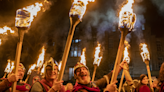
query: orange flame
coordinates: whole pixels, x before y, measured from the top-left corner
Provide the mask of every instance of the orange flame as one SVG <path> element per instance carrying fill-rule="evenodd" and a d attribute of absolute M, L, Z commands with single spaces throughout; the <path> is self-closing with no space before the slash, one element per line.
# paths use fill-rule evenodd
<path fill-rule="evenodd" d="M 98 67 L 100 63 L 100 62 L 102 58 L 102 57 L 103 56 L 99 57 L 100 49 L 100 44 L 98 42 L 98 46 L 94 49 L 96 49 L 94 57 L 95 57 L 94 60 L 93 64 L 97 64 Z"/>
<path fill-rule="evenodd" d="M 123 60 L 126 60 L 128 64 L 130 61 L 130 59 L 128 51 L 129 46 L 130 46 L 126 40 L 125 43 L 127 45 L 124 50 L 124 55 Z"/>
<path fill-rule="evenodd" d="M 19 27 L 29 27 L 30 26 L 32 21 L 33 21 L 34 17 L 36 17 L 38 12 L 42 9 L 40 8 L 44 5 L 42 3 L 38 3 L 38 2 L 30 6 L 25 7 L 22 9 L 18 9 L 17 12 L 16 17 L 16 21 L 15 25 Z"/>
<path fill-rule="evenodd" d="M 150 57 L 149 52 L 147 48 L 147 45 L 144 43 L 142 43 L 140 44 L 142 52 L 140 53 L 142 57 L 143 61 L 148 60 L 150 60 Z"/>
<path fill-rule="evenodd" d="M 80 55 L 81 58 L 80 63 L 83 63 L 85 66 L 86 64 L 85 54 L 86 48 L 84 48 L 81 56 Z"/>
<path fill-rule="evenodd" d="M 29 69 L 27 73 L 29 76 L 31 74 L 32 70 L 34 70 L 36 66 L 36 64 L 33 64 Z"/>
<path fill-rule="evenodd" d="M 0 39 L 0 46 L 2 43 L 2 39 Z"/>
<path fill-rule="evenodd" d="M 69 15 L 71 16 L 72 15 L 79 15 L 79 19 L 82 20 L 82 18 L 86 10 L 86 6 L 88 3 L 89 2 L 94 2 L 94 0 L 74 0 L 74 1 L 71 8 Z"/>
<path fill-rule="evenodd" d="M 10 32 L 10 33 L 14 33 L 14 29 L 13 31 L 10 27 L 5 26 L 2 28 L 0 28 L 0 34 L 7 34 L 7 30 L 11 31 Z"/>
<path fill-rule="evenodd" d="M 41 9 L 41 7 L 44 5 L 41 3 L 37 3 L 39 2 L 35 3 L 35 5 L 28 6 L 25 8 L 22 9 L 25 10 L 29 12 L 30 12 L 30 21 L 32 22 L 35 16 L 36 18 L 37 14 Z"/>
<path fill-rule="evenodd" d="M 8 61 L 8 63 L 4 71 L 4 72 L 9 73 L 10 71 L 10 59 L 6 60 Z"/>
<path fill-rule="evenodd" d="M 10 73 L 11 73 L 15 66 L 14 67 L 14 62 L 11 63 Z"/>
<path fill-rule="evenodd" d="M 60 61 L 58 67 L 59 71 L 60 71 L 62 63 L 62 61 Z"/>
<path fill-rule="evenodd" d="M 120 12 L 119 13 L 119 27 L 122 26 L 124 26 L 124 24 L 127 24 L 128 28 L 130 28 L 130 31 L 133 27 L 134 29 L 135 20 L 136 22 L 136 17 L 134 16 L 136 16 L 133 12 L 132 5 L 134 2 L 134 0 L 128 0 L 126 5 L 125 5 L 122 7 Z"/>
<path fill-rule="evenodd" d="M 41 67 L 44 61 L 45 50 L 43 45 L 42 50 L 42 51 L 40 55 L 39 56 L 37 63 L 37 67 Z"/>
<path fill-rule="evenodd" d="M 43 68 L 41 70 L 41 75 L 45 74 L 44 73 L 45 68 L 45 64 L 43 64 Z"/>

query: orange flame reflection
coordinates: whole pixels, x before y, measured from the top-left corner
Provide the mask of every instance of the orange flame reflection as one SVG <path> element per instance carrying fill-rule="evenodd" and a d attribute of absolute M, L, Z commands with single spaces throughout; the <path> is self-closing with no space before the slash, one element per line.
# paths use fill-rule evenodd
<path fill-rule="evenodd" d="M 31 74 L 32 70 L 34 70 L 36 66 L 36 64 L 33 64 L 29 69 L 27 73 L 29 76 Z"/>
<path fill-rule="evenodd" d="M 149 52 L 147 48 L 147 45 L 144 43 L 142 43 L 140 44 L 142 52 L 140 53 L 142 57 L 143 61 L 148 60 L 150 60 L 150 57 Z"/>
<path fill-rule="evenodd" d="M 69 15 L 71 16 L 72 15 L 79 15 L 79 19 L 82 20 L 82 18 L 86 10 L 86 6 L 88 3 L 89 2 L 94 2 L 94 0 L 74 0 L 74 1 L 71 8 Z"/>
<path fill-rule="evenodd" d="M 41 70 L 41 75 L 45 74 L 44 73 L 45 68 L 45 64 L 43 64 L 43 68 Z"/>
<path fill-rule="evenodd" d="M 58 65 L 58 67 L 59 71 L 60 71 L 62 63 L 62 61 L 60 61 Z"/>
<path fill-rule="evenodd" d="M 86 64 L 85 54 L 86 48 L 84 48 L 81 56 L 80 55 L 81 58 L 80 63 L 83 63 L 85 66 Z"/>
<path fill-rule="evenodd" d="M 11 73 L 15 66 L 14 67 L 14 62 L 11 63 L 10 73 Z"/>
<path fill-rule="evenodd" d="M 37 63 L 37 67 L 41 67 L 44 61 L 45 50 L 43 45 L 42 50 L 42 51 L 40 55 L 39 56 Z"/>
<path fill-rule="evenodd" d="M 125 43 L 127 45 L 124 50 L 124 55 L 123 60 L 126 60 L 128 64 L 129 62 L 130 64 L 130 59 L 128 51 L 128 49 L 130 46 L 126 40 Z"/>
<path fill-rule="evenodd" d="M 96 49 L 94 57 L 95 57 L 94 60 L 93 64 L 97 64 L 98 67 L 100 63 L 100 62 L 102 58 L 102 57 L 103 56 L 99 57 L 100 49 L 100 44 L 98 44 L 98 46 L 94 49 Z"/>
<path fill-rule="evenodd" d="M 6 60 L 8 61 L 7 65 L 4 71 L 4 72 L 9 73 L 10 71 L 10 59 Z"/>
<path fill-rule="evenodd" d="M 10 32 L 10 33 L 14 33 L 14 29 L 13 31 L 10 27 L 5 26 L 2 28 L 0 28 L 0 34 L 7 34 L 7 30 L 11 31 Z"/>

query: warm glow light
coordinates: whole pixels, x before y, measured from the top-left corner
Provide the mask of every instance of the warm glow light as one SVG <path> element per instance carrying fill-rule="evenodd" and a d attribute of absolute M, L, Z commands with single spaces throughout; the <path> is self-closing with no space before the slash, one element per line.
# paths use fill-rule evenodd
<path fill-rule="evenodd" d="M 8 63 L 4 71 L 4 72 L 9 73 L 10 71 L 10 59 L 6 60 L 8 61 Z"/>
<path fill-rule="evenodd" d="M 58 67 L 59 71 L 60 71 L 62 63 L 62 61 L 60 61 Z"/>
<path fill-rule="evenodd" d="M 44 5 L 41 3 L 35 3 L 35 5 L 28 6 L 22 9 L 27 11 L 30 12 L 30 21 L 32 22 L 35 16 L 36 18 L 37 14 L 41 9 L 41 7 Z"/>
<path fill-rule="evenodd" d="M 2 43 L 2 39 L 0 39 L 0 46 Z"/>
<path fill-rule="evenodd" d="M 29 76 L 31 74 L 32 70 L 34 70 L 36 66 L 36 64 L 33 64 L 29 69 L 27 73 Z"/>
<path fill-rule="evenodd" d="M 100 44 L 98 44 L 98 46 L 94 49 L 96 49 L 94 57 L 95 57 L 94 60 L 93 64 L 97 64 L 98 67 L 100 63 L 100 62 L 102 58 L 102 57 L 103 56 L 99 57 L 100 49 Z"/>
<path fill-rule="evenodd" d="M 132 5 L 134 2 L 134 0 L 127 0 L 127 4 L 122 7 L 120 12 L 119 13 L 119 27 L 126 25 L 129 29 L 131 31 L 132 28 L 134 28 L 134 25 L 136 20 L 136 16 L 133 12 Z"/>
<path fill-rule="evenodd" d="M 37 3 L 39 2 L 36 3 L 33 5 L 25 7 L 22 9 L 18 9 L 17 12 L 16 17 L 16 21 L 15 25 L 18 27 L 29 27 L 30 26 L 32 21 L 33 21 L 34 17 L 36 17 L 38 12 L 42 9 L 40 8 L 44 5 L 41 3 Z"/>
<path fill-rule="evenodd" d="M 44 63 L 44 58 L 45 52 L 44 45 L 42 48 L 42 51 L 40 55 L 39 56 L 37 63 L 37 67 L 42 67 L 43 61 Z"/>
<path fill-rule="evenodd" d="M 140 53 L 142 57 L 143 61 L 148 60 L 150 60 L 150 57 L 149 52 L 147 48 L 147 45 L 145 43 L 141 43 L 140 45 L 142 52 Z"/>
<path fill-rule="evenodd" d="M 10 73 L 11 73 L 15 66 L 14 67 L 14 62 L 11 63 Z"/>
<path fill-rule="evenodd" d="M 85 54 L 86 48 L 84 48 L 81 56 L 80 55 L 81 58 L 80 63 L 83 63 L 85 66 L 86 64 Z"/>
<path fill-rule="evenodd" d="M 11 31 L 10 32 L 10 33 L 14 33 L 14 29 L 13 31 L 10 27 L 5 26 L 2 28 L 0 28 L 0 34 L 7 34 L 7 30 Z"/>
<path fill-rule="evenodd" d="M 130 64 L 130 59 L 128 51 L 129 46 L 130 46 L 126 40 L 125 42 L 126 46 L 124 50 L 124 55 L 123 60 L 126 60 L 128 64 L 129 62 Z"/>
<path fill-rule="evenodd" d="M 43 64 L 43 68 L 41 70 L 41 75 L 45 74 L 44 73 L 45 68 L 45 64 Z"/>
<path fill-rule="evenodd" d="M 89 2 L 94 2 L 94 0 L 74 0 L 74 1 L 70 10 L 69 16 L 70 14 L 70 16 L 73 15 L 78 15 L 80 20 L 82 20 L 82 18 L 86 10 L 86 6 L 88 3 Z"/>

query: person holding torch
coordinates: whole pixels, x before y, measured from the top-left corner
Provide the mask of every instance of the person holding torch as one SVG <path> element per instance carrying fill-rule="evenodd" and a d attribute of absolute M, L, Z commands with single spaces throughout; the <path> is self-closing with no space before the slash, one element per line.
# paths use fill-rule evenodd
<path fill-rule="evenodd" d="M 1 79 L 0 84 L 0 92 L 9 92 L 12 90 L 10 89 L 13 83 L 16 82 L 17 82 L 16 89 L 16 91 L 29 91 L 31 86 L 28 84 L 22 82 L 19 80 L 22 80 L 24 76 L 25 70 L 25 68 L 22 63 L 19 63 L 18 69 L 18 73 L 16 74 L 12 73 L 14 70 L 10 73 L 12 74 L 9 74 L 8 78 L 5 78 Z"/>
<path fill-rule="evenodd" d="M 147 45 L 144 43 L 142 43 L 140 44 L 142 52 L 140 53 L 144 62 L 146 65 L 148 75 L 149 79 L 149 81 L 151 88 L 152 92 L 154 92 L 154 90 L 152 86 L 154 85 L 152 85 L 152 81 L 151 74 L 149 65 L 150 57 L 149 52 L 147 48 Z"/>
<path fill-rule="evenodd" d="M 30 92 L 57 92 L 57 91 L 61 92 L 65 92 L 65 89 L 62 83 L 64 81 L 57 81 L 58 74 L 59 70 L 58 69 L 58 65 L 53 62 L 55 61 L 51 58 L 47 63 L 46 61 L 44 73 L 45 77 L 41 80 L 34 83 L 31 88 Z"/>

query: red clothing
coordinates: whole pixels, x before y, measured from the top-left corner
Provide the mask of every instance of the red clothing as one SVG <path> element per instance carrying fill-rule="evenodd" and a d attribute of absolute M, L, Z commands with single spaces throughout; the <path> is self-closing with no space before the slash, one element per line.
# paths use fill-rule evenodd
<path fill-rule="evenodd" d="M 139 88 L 139 92 L 151 92 L 151 91 L 147 85 L 144 85 Z"/>
<path fill-rule="evenodd" d="M 7 79 L 5 78 L 1 78 L 0 87 L 0 92 L 4 92 L 8 90 L 9 90 L 10 86 L 11 88 L 12 83 L 9 83 Z M 29 91 L 29 90 L 31 86 L 29 84 L 23 83 L 17 83 L 16 90 L 23 91 Z"/>
<path fill-rule="evenodd" d="M 164 83 L 162 83 L 161 87 L 159 92 L 164 92 Z"/>
<path fill-rule="evenodd" d="M 53 85 L 48 82 L 44 79 L 43 79 L 40 81 L 39 82 L 43 87 L 44 88 L 43 92 L 46 91 L 47 92 Z M 63 85 L 60 91 L 59 89 L 59 92 L 65 92 L 65 89 Z"/>
<path fill-rule="evenodd" d="M 77 91 L 82 92 L 80 91 L 87 92 L 100 92 L 100 89 L 99 88 L 92 85 L 92 83 L 91 83 L 87 85 L 80 84 L 76 85 L 76 88 L 75 86 L 72 92 L 79 92 Z"/>

